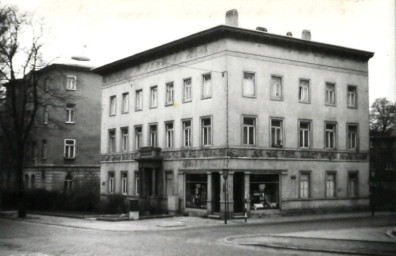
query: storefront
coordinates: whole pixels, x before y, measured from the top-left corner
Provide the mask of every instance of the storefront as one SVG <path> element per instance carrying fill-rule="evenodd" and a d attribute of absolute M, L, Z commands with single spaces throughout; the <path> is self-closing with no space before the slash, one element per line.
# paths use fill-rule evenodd
<path fill-rule="evenodd" d="M 279 174 L 250 174 L 250 190 L 249 192 L 251 205 L 251 209 L 254 210 L 279 209 Z"/>

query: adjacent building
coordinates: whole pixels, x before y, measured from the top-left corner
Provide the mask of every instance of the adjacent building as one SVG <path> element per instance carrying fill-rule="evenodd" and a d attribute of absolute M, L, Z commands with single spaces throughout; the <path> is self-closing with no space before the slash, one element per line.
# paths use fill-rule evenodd
<path fill-rule="evenodd" d="M 51 64 L 40 71 L 40 90 L 42 99 L 48 97 L 38 109 L 34 125 L 26 147 L 24 175 L 25 186 L 29 190 L 37 188 L 68 193 L 79 188 L 98 190 L 99 183 L 100 122 L 101 101 L 100 90 L 101 76 L 92 72 L 91 67 L 74 64 Z M 12 163 L 7 163 L 5 155 L 8 150 L 4 147 L 1 176 L 2 190 L 11 191 L 15 189 L 15 175 L 12 168 Z"/>
<path fill-rule="evenodd" d="M 246 210 L 251 214 L 262 214 L 267 212 L 312 209 L 365 208 L 369 203 L 368 71 L 368 61 L 374 53 L 311 41 L 310 31 L 303 31 L 303 39 L 267 33 L 266 29 L 250 30 L 237 27 L 237 18 L 232 13 L 226 17 L 226 25 L 221 25 L 180 39 L 94 69 L 93 71 L 103 76 L 102 99 L 100 192 L 103 197 L 119 193 L 129 199 L 138 198 L 141 212 L 167 211 L 198 215 L 222 214 L 227 203 L 230 214 L 235 215 Z"/>

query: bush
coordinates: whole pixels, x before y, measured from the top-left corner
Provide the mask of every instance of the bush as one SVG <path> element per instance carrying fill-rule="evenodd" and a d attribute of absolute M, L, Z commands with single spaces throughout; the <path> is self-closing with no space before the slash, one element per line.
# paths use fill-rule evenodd
<path fill-rule="evenodd" d="M 126 205 L 124 196 L 123 196 L 119 194 L 114 194 L 116 195 L 109 195 L 104 203 L 101 204 L 102 209 L 101 210 L 100 208 L 101 212 L 111 214 L 117 214 L 126 213 L 128 210 L 127 205 Z"/>

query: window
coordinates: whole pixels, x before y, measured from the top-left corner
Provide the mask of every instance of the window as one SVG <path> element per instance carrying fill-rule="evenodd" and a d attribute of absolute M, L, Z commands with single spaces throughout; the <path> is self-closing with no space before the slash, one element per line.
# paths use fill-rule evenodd
<path fill-rule="evenodd" d="M 243 74 L 243 96 L 248 97 L 254 97 L 256 96 L 255 87 L 255 73 L 245 72 Z"/>
<path fill-rule="evenodd" d="M 271 146 L 274 147 L 282 147 L 283 145 L 283 120 L 277 119 L 271 119 Z"/>
<path fill-rule="evenodd" d="M 46 125 L 48 124 L 49 118 L 48 108 L 49 107 L 45 106 L 43 108 L 43 124 Z"/>
<path fill-rule="evenodd" d="M 31 181 L 30 179 L 31 183 L 30 188 L 33 189 L 35 188 L 35 176 L 33 173 L 31 176 Z"/>
<path fill-rule="evenodd" d="M 243 117 L 243 144 L 246 145 L 255 145 L 256 129 L 256 118 L 250 117 Z"/>
<path fill-rule="evenodd" d="M 157 125 L 155 124 L 153 124 L 149 126 L 149 131 L 150 137 L 149 146 L 153 147 L 157 147 L 158 146 L 157 141 Z"/>
<path fill-rule="evenodd" d="M 325 148 L 328 149 L 335 149 L 336 147 L 336 124 L 332 123 L 325 123 Z"/>
<path fill-rule="evenodd" d="M 327 83 L 326 84 L 325 97 L 325 101 L 326 105 L 335 105 L 335 84 Z"/>
<path fill-rule="evenodd" d="M 165 141 L 165 146 L 169 148 L 172 148 L 174 143 L 174 131 L 173 122 L 169 122 L 165 124 L 165 132 L 166 132 L 165 136 L 166 142 Z"/>
<path fill-rule="evenodd" d="M 108 132 L 108 139 L 109 137 L 108 144 L 108 151 L 109 153 L 113 153 L 116 152 L 116 133 L 115 129 L 110 129 Z"/>
<path fill-rule="evenodd" d="M 25 174 L 25 175 L 24 183 L 25 189 L 29 189 L 30 187 L 29 179 L 29 175 L 27 174 Z"/>
<path fill-rule="evenodd" d="M 129 93 L 123 93 L 122 96 L 122 113 L 128 113 L 129 111 Z"/>
<path fill-rule="evenodd" d="M 42 140 L 42 158 L 43 160 L 47 159 L 47 142 L 46 140 Z"/>
<path fill-rule="evenodd" d="M 108 181 L 108 192 L 110 193 L 114 193 L 115 191 L 115 173 L 113 172 L 109 172 Z"/>
<path fill-rule="evenodd" d="M 72 192 L 72 177 L 70 173 L 68 173 L 65 178 L 64 185 L 64 191 L 67 195 L 68 194 Z"/>
<path fill-rule="evenodd" d="M 31 158 L 34 162 L 37 158 L 37 146 L 35 141 L 32 141 L 31 144 Z"/>
<path fill-rule="evenodd" d="M 202 146 L 208 146 L 212 145 L 212 125 L 211 118 L 202 118 L 201 121 L 201 130 Z"/>
<path fill-rule="evenodd" d="M 352 150 L 356 150 L 358 147 L 358 129 L 357 125 L 347 125 L 347 149 Z"/>
<path fill-rule="evenodd" d="M 302 148 L 309 148 L 311 143 L 311 122 L 309 121 L 300 121 L 299 124 L 299 147 Z"/>
<path fill-rule="evenodd" d="M 75 158 L 76 144 L 76 140 L 74 139 L 65 139 L 64 142 L 64 157 L 67 159 L 73 159 Z"/>
<path fill-rule="evenodd" d="M 308 103 L 310 101 L 309 94 L 309 80 L 303 80 L 301 79 L 299 83 L 299 101 L 301 102 Z"/>
<path fill-rule="evenodd" d="M 212 85 L 211 74 L 206 74 L 204 76 L 203 74 L 203 79 L 202 94 L 202 99 L 209 98 L 212 96 Z"/>
<path fill-rule="evenodd" d="M 128 176 L 126 171 L 122 172 L 121 173 L 121 192 L 123 195 L 127 195 L 128 193 Z"/>
<path fill-rule="evenodd" d="M 270 88 L 271 92 L 270 91 L 271 99 L 274 100 L 282 100 L 282 77 L 278 76 L 271 76 L 271 84 Z"/>
<path fill-rule="evenodd" d="M 335 191 L 336 183 L 336 173 L 331 172 L 327 172 L 329 173 L 326 173 L 326 197 L 328 198 L 332 198 L 336 196 L 336 189 Z"/>
<path fill-rule="evenodd" d="M 300 198 L 305 199 L 310 197 L 310 174 L 308 173 L 300 173 Z"/>
<path fill-rule="evenodd" d="M 152 88 L 151 86 L 150 93 L 150 107 L 152 108 L 156 108 L 158 105 L 158 90 L 157 86 L 153 86 Z"/>
<path fill-rule="evenodd" d="M 142 140 L 142 127 L 140 126 L 136 127 L 135 128 L 135 149 L 138 150 L 139 150 L 142 145 L 143 147 Z"/>
<path fill-rule="evenodd" d="M 67 104 L 66 109 L 66 123 L 75 123 L 75 105 L 71 104 Z"/>
<path fill-rule="evenodd" d="M 192 82 L 191 78 L 188 78 L 183 80 L 183 102 L 187 102 L 192 101 Z"/>
<path fill-rule="evenodd" d="M 138 197 L 140 189 L 140 185 L 138 184 L 140 184 L 139 173 L 138 171 L 135 171 L 135 195 L 137 195 Z"/>
<path fill-rule="evenodd" d="M 172 105 L 174 102 L 174 86 L 173 82 L 171 82 L 166 84 L 166 105 Z"/>
<path fill-rule="evenodd" d="M 358 193 L 358 173 L 356 172 L 352 172 L 348 173 L 348 196 L 351 197 L 357 197 Z"/>
<path fill-rule="evenodd" d="M 76 90 L 76 77 L 74 76 L 67 76 L 67 80 L 66 89 L 69 90 Z"/>
<path fill-rule="evenodd" d="M 111 96 L 110 99 L 110 107 L 109 112 L 110 116 L 112 116 L 116 115 L 116 96 Z"/>
<path fill-rule="evenodd" d="M 347 89 L 347 107 L 354 108 L 358 107 L 357 106 L 357 87 L 355 86 L 348 86 Z"/>
<path fill-rule="evenodd" d="M 143 108 L 143 97 L 142 90 L 136 90 L 136 101 L 135 110 L 142 110 Z"/>
<path fill-rule="evenodd" d="M 191 120 L 184 120 L 183 122 L 182 120 L 183 138 L 183 147 L 191 147 L 192 143 L 192 125 Z"/>
<path fill-rule="evenodd" d="M 186 207 L 189 208 L 197 208 L 206 209 L 207 207 L 207 175 L 205 174 L 186 174 Z"/>
<path fill-rule="evenodd" d="M 274 209 L 279 208 L 279 174 L 250 174 L 250 191 L 249 191 L 251 202 L 251 208 L 255 210 L 268 209 Z"/>
<path fill-rule="evenodd" d="M 129 131 L 128 127 L 125 127 L 121 128 L 121 147 L 123 152 L 125 152 L 129 151 Z"/>

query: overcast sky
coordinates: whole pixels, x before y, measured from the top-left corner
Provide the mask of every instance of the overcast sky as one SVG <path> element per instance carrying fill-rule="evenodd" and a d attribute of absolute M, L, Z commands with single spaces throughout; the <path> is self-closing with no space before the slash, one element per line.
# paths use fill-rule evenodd
<path fill-rule="evenodd" d="M 72 55 L 81 54 L 83 44 L 88 45 L 84 53 L 92 59 L 90 65 L 96 66 L 102 65 L 189 35 L 224 23 L 225 11 L 235 8 L 239 11 L 239 26 L 243 28 L 254 29 L 258 26 L 266 27 L 270 33 L 285 35 L 287 31 L 291 31 L 295 37 L 300 37 L 303 29 L 311 30 L 312 40 L 375 52 L 375 56 L 369 61 L 370 102 L 379 97 L 386 97 L 394 101 L 396 100 L 396 7 L 395 0 L 301 0 L 295 1 L 279 0 L 144 0 L 2 0 L 2 2 L 15 4 L 21 9 L 31 12 L 37 18 L 43 18 L 46 30 L 44 54 L 47 60 L 59 57 L 57 62 L 69 62 Z"/>

